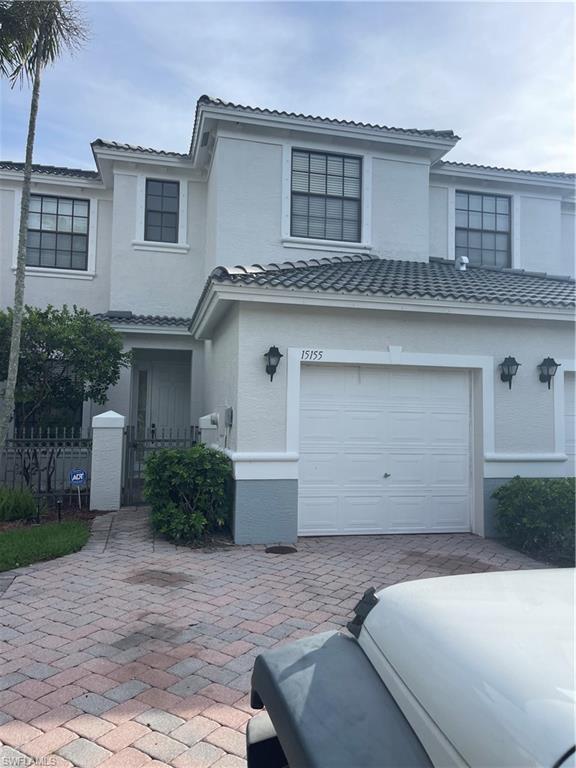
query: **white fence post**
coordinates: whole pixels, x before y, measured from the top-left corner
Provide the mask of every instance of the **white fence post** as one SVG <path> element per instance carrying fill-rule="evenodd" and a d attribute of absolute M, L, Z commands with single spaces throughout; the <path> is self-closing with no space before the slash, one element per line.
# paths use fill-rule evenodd
<path fill-rule="evenodd" d="M 116 511 L 120 508 L 121 500 L 122 471 L 123 459 L 123 431 L 125 423 L 125 417 L 113 411 L 108 411 L 92 418 L 93 436 L 90 487 L 90 510 Z"/>

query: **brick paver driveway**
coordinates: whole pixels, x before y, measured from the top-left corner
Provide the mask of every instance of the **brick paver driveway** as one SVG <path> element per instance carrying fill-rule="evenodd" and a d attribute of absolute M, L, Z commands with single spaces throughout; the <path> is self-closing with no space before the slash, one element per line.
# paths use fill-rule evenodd
<path fill-rule="evenodd" d="M 0 585 L 8 586 L 0 601 L 0 766 L 26 766 L 34 761 L 56 767 L 103 768 L 159 768 L 165 764 L 179 768 L 234 768 L 244 766 L 244 732 L 251 713 L 248 698 L 250 672 L 256 653 L 291 638 L 342 626 L 350 616 L 355 600 L 367 586 L 383 587 L 399 581 L 453 573 L 533 567 L 534 562 L 494 542 L 465 534 L 310 539 L 300 540 L 297 555 L 267 555 L 262 547 L 231 547 L 209 551 L 184 549 L 150 539 L 143 510 L 130 510 L 96 519 L 91 543 L 80 553 L 2 575 Z"/>

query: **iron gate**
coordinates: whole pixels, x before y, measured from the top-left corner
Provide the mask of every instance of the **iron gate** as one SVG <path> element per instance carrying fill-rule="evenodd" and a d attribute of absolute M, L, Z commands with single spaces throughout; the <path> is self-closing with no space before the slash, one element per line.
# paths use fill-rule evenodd
<path fill-rule="evenodd" d="M 191 426 L 179 428 L 157 428 L 152 425 L 144 431 L 134 426 L 127 426 L 124 431 L 124 456 L 122 502 L 123 506 L 133 506 L 143 504 L 144 472 L 145 463 L 150 454 L 163 449 L 188 448 L 196 444 L 199 437 L 199 429 L 195 426 Z"/>

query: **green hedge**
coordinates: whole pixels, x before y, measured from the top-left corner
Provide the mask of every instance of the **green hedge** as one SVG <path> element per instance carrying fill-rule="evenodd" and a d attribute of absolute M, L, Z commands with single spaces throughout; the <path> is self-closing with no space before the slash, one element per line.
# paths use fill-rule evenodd
<path fill-rule="evenodd" d="M 190 543 L 197 542 L 229 527 L 231 511 L 231 462 L 222 452 L 199 445 L 188 449 L 166 449 L 151 454 L 146 463 L 144 496 L 152 508 L 152 523 L 154 530 L 177 542 Z"/>
<path fill-rule="evenodd" d="M 32 520 L 36 512 L 36 506 L 34 497 L 29 489 L 14 489 L 4 486 L 0 486 L 0 522 L 7 522 L 19 520 Z"/>
<path fill-rule="evenodd" d="M 500 487 L 494 492 L 493 497 L 497 502 L 496 521 L 498 531 L 511 546 L 523 552 L 559 565 L 573 565 L 575 557 L 575 478 L 534 479 L 515 477 L 511 481 Z"/>

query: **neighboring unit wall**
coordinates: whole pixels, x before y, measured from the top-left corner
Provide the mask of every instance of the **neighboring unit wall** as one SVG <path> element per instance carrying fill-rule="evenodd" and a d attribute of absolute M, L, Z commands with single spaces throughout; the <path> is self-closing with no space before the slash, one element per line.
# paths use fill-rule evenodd
<path fill-rule="evenodd" d="M 449 199 L 448 188 L 430 184 L 430 203 L 429 226 L 430 256 L 438 258 L 448 258 L 449 250 Z"/>
<path fill-rule="evenodd" d="M 212 413 L 217 413 L 219 417 L 218 444 L 222 449 L 236 450 L 237 440 L 237 398 L 239 359 L 239 312 L 235 306 L 222 320 L 215 333 L 213 341 L 206 343 L 204 356 L 206 377 L 205 390 L 205 414 Z M 225 410 L 232 407 L 233 424 L 231 428 L 225 428 Z"/>
<path fill-rule="evenodd" d="M 573 203 L 563 203 L 561 209 L 561 234 L 562 247 L 560 269 L 561 274 L 572 275 L 576 274 L 576 215 L 575 204 Z"/>
<path fill-rule="evenodd" d="M 90 200 L 89 267 L 87 272 L 79 271 L 75 272 L 35 268 L 26 270 L 25 302 L 33 306 L 44 307 L 49 304 L 60 307 L 64 304 L 75 304 L 92 312 L 105 312 L 109 306 L 112 219 L 112 202 L 110 194 L 80 186 L 34 183 L 32 193 L 65 197 L 75 197 Z M 1 231 L 0 248 L 0 307 L 12 306 L 13 301 L 14 279 L 14 269 L 16 262 L 20 204 L 20 183 L 12 189 L 0 188 Z"/>

